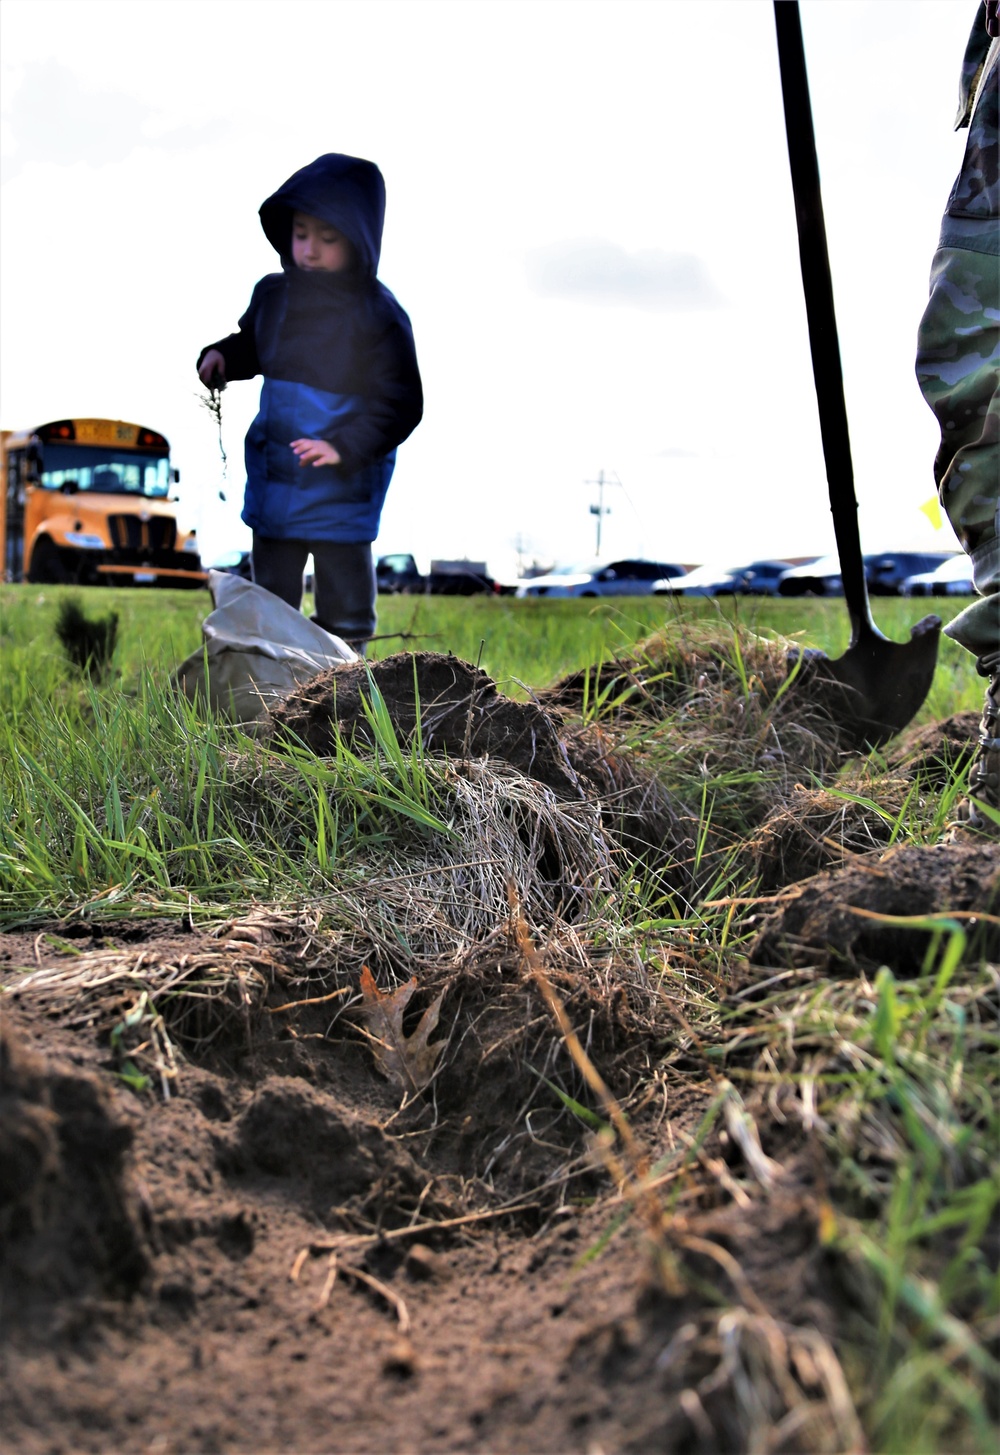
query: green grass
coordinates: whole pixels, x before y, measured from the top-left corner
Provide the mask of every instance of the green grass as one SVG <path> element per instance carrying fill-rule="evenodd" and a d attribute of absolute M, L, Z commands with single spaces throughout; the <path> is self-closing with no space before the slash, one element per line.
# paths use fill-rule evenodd
<path fill-rule="evenodd" d="M 402 649 L 448 652 L 477 663 L 514 695 L 524 695 L 517 683 L 536 690 L 571 672 L 630 651 L 636 642 L 671 620 L 737 619 L 754 630 L 777 634 L 838 655 L 847 648 L 850 626 L 842 600 L 741 598 L 730 601 L 643 598 L 551 601 L 480 596 L 466 597 L 379 597 L 378 639 L 370 655 L 378 658 Z M 65 659 L 54 630 L 61 600 L 80 596 L 88 616 L 103 616 L 114 610 L 120 617 L 115 665 L 126 689 L 147 663 L 154 674 L 167 673 L 201 644 L 200 625 L 212 607 L 208 593 L 114 588 L 84 591 L 74 588 L 0 585 L 0 654 L 4 702 L 9 691 L 49 692 L 66 677 Z M 922 716 L 937 719 L 963 706 L 981 707 L 968 653 L 942 637 L 937 677 Z M 965 603 L 943 599 L 924 604 L 895 597 L 874 600 L 873 613 L 880 629 L 893 640 L 905 641 L 914 622 L 930 608 L 947 622 Z"/>
<path fill-rule="evenodd" d="M 932 931 L 921 973 L 899 981 L 884 967 L 873 981 L 819 979 L 802 990 L 781 991 L 747 1011 L 730 1012 L 721 1042 L 756 1051 L 755 1066 L 745 1073 L 751 1086 L 760 1077 L 760 1100 L 769 1093 L 776 1066 L 790 1078 L 803 1107 L 809 1102 L 833 1175 L 823 1242 L 841 1266 L 844 1286 L 864 1289 L 871 1322 L 857 1320 L 847 1363 L 857 1382 L 869 1385 L 868 1423 L 874 1449 L 886 1451 L 989 1450 L 992 1421 L 984 1390 L 1000 1382 L 993 1333 L 1000 1308 L 1000 1286 L 988 1245 L 1000 1208 L 1000 1179 L 994 1154 L 1000 1139 L 1000 1039 L 991 1005 L 997 969 L 967 958 L 966 926 L 944 917 L 893 923 L 916 934 Z"/>

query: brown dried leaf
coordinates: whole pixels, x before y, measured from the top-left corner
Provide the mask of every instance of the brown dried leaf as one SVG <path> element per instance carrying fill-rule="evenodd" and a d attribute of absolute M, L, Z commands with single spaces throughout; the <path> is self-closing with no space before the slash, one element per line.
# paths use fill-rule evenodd
<path fill-rule="evenodd" d="M 376 1065 L 384 1075 L 408 1093 L 414 1094 L 424 1089 L 432 1079 L 437 1061 L 446 1043 L 442 1041 L 430 1046 L 429 1039 L 437 1027 L 444 994 L 444 989 L 425 1010 L 413 1034 L 407 1037 L 403 1031 L 403 1015 L 418 983 L 415 977 L 392 992 L 383 992 L 378 988 L 368 966 L 362 966 L 360 985 L 363 1001 L 360 1011 L 368 1023 Z"/>

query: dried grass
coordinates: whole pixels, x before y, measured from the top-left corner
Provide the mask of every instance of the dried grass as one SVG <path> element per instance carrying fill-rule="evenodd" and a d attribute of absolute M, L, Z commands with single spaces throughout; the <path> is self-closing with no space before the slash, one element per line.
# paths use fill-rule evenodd
<path fill-rule="evenodd" d="M 897 836 L 899 819 L 912 786 L 905 778 L 885 776 L 864 786 L 878 795 L 877 806 L 871 798 L 848 795 L 846 786 L 840 791 L 795 785 L 787 801 L 777 804 L 746 842 L 744 851 L 757 874 L 762 892 L 777 889 L 826 870 L 838 868 L 855 857 L 885 851 Z"/>
<path fill-rule="evenodd" d="M 795 663 L 796 643 L 782 637 L 765 638 L 736 623 L 723 629 L 710 622 L 676 622 L 637 645 L 635 657 L 644 694 L 644 712 L 668 720 L 689 740 L 716 757 L 722 768 L 762 768 L 779 772 L 822 773 L 844 759 L 844 748 L 835 725 L 798 685 Z"/>
<path fill-rule="evenodd" d="M 750 1455 L 774 1455 L 778 1452 L 862 1452 L 867 1447 L 841 1365 L 828 1341 L 816 1329 L 788 1325 L 764 1312 L 735 1307 L 683 1325 L 656 1360 L 656 1369 L 682 1391 L 676 1397 L 672 1420 L 689 1425 L 699 1451 L 740 1450 Z"/>
<path fill-rule="evenodd" d="M 236 1028 L 242 1033 L 259 1019 L 271 990 L 289 977 L 275 943 L 290 932 L 295 919 L 278 911 L 262 911 L 222 923 L 215 931 L 192 942 L 190 937 L 167 938 L 139 949 L 99 949 L 76 954 L 68 963 L 62 957 L 13 981 L 3 989 L 6 996 L 42 998 L 52 1011 L 73 1019 L 89 1016 L 110 1026 L 125 1002 L 136 1004 L 143 993 L 164 1017 L 171 1031 L 190 1044 L 206 1044 L 222 1031 Z"/>
<path fill-rule="evenodd" d="M 802 792 L 838 775 L 849 756 L 839 729 L 806 690 L 799 690 L 795 664 L 796 645 L 783 638 L 766 639 L 740 625 L 676 621 L 639 644 L 633 657 L 563 680 L 544 698 L 566 715 L 574 711 L 597 717 L 620 757 L 628 755 L 636 775 L 644 775 L 681 805 L 681 835 L 700 847 L 689 863 L 696 892 L 712 891 L 719 873 L 755 876 L 770 859 L 764 845 L 780 850 L 779 838 Z M 752 837 L 769 820 L 773 825 L 757 844 Z M 793 856 L 780 856 L 786 866 Z"/>

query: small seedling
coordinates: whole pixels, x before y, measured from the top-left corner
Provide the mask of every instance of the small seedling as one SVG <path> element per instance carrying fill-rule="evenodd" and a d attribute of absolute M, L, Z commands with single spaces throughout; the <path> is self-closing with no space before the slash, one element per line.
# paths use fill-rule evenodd
<path fill-rule="evenodd" d="M 224 447 L 222 429 L 221 393 L 225 383 L 220 382 L 221 375 L 217 371 L 213 374 L 208 394 L 197 396 L 201 405 L 209 411 L 216 423 L 220 456 L 221 457 L 223 482 L 227 480 L 227 455 Z M 220 488 L 218 492 L 219 499 L 225 501 L 227 497 L 224 488 Z"/>

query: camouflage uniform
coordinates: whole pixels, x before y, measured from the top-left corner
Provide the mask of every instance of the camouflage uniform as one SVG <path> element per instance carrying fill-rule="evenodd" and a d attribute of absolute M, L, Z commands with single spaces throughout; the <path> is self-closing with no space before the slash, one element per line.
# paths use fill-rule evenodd
<path fill-rule="evenodd" d="M 1000 96 L 1000 22 L 996 0 L 987 0 L 978 10 L 963 63 L 956 128 L 970 127 L 963 165 L 948 202 L 931 271 L 930 299 L 919 328 L 916 368 L 919 385 L 941 428 L 941 443 L 933 466 L 941 503 L 972 563 L 974 584 L 980 596 L 945 628 L 945 633 L 976 654 L 978 671 L 988 680 L 977 754 L 969 772 L 969 796 L 958 816 L 967 826 L 990 833 L 1000 832 L 997 820 L 983 809 L 1000 810 L 1000 181 L 1000 141 L 998 137 L 998 100 Z"/>
<path fill-rule="evenodd" d="M 980 5 L 964 59 L 956 129 L 970 127 L 963 165 L 948 202 L 932 267 L 930 298 L 919 328 L 916 368 L 919 385 L 941 428 L 941 443 L 933 466 L 940 499 L 964 550 L 971 556 L 975 586 L 982 596 L 945 627 L 945 632 L 979 657 L 997 651 L 1000 644 L 1000 281 L 1000 145 L 998 139 L 998 41 L 989 37 Z"/>

